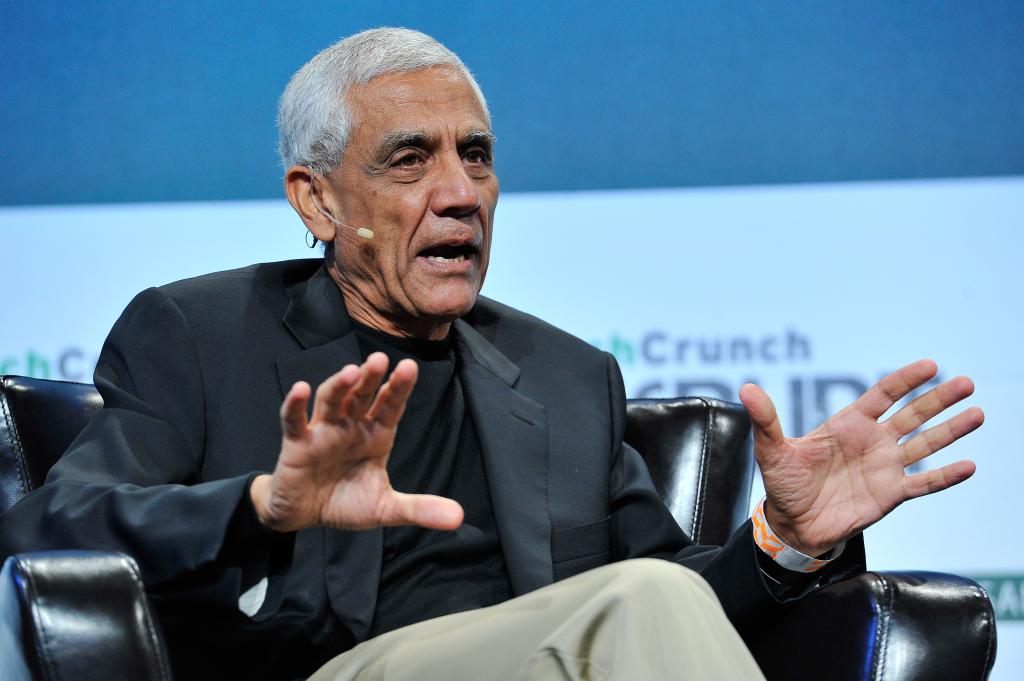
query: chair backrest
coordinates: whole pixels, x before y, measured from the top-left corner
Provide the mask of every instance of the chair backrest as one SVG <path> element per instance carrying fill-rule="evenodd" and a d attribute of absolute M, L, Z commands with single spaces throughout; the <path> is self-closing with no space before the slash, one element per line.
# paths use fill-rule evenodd
<path fill-rule="evenodd" d="M 0 381 L 0 512 L 4 511 L 30 492 L 42 484 L 49 470 L 83 428 L 93 414 L 102 407 L 102 400 L 93 385 L 14 376 L 1 376 Z"/>
<path fill-rule="evenodd" d="M 628 401 L 625 440 L 640 452 L 646 462 L 657 490 L 682 528 L 697 543 L 721 545 L 748 516 L 754 465 L 749 415 L 742 405 L 711 398 L 687 397 L 660 399 L 637 399 Z"/>
<path fill-rule="evenodd" d="M 640 451 L 649 467 L 656 486 L 682 528 L 697 542 L 721 544 L 746 517 L 753 470 L 749 418 L 741 405 L 708 398 L 638 399 L 628 401 L 626 441 Z M 93 385 L 14 376 L 0 377 L 0 513 L 44 482 L 48 471 L 96 411 L 102 407 L 102 400 Z"/>
<path fill-rule="evenodd" d="M 134 560 L 125 554 L 94 551 L 52 551 L 12 555 L 6 560 L 0 574 L 0 677 L 5 681 L 87 681 L 116 679 L 120 681 L 170 681 L 171 676 L 165 644 L 158 625 L 149 608 L 140 572 Z"/>

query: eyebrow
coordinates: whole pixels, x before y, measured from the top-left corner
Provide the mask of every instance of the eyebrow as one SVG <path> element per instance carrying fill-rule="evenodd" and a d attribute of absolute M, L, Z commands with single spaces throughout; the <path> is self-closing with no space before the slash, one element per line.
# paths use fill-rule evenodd
<path fill-rule="evenodd" d="M 375 157 L 381 160 L 385 160 L 396 150 L 406 146 L 411 146 L 423 148 L 428 148 L 430 141 L 430 136 L 424 131 L 395 131 L 386 134 L 377 147 Z"/>
<path fill-rule="evenodd" d="M 471 144 L 480 144 L 490 148 L 495 144 L 496 140 L 495 135 L 488 131 L 484 130 L 473 130 L 468 132 L 460 142 L 460 146 Z"/>
<path fill-rule="evenodd" d="M 394 131 L 385 135 L 377 147 L 375 158 L 385 160 L 398 149 L 409 146 L 427 149 L 431 146 L 432 138 L 429 134 L 421 130 L 413 130 L 411 131 Z M 492 133 L 486 130 L 470 130 L 457 142 L 460 147 L 472 144 L 479 144 L 485 146 L 489 149 L 494 145 L 496 138 Z"/>

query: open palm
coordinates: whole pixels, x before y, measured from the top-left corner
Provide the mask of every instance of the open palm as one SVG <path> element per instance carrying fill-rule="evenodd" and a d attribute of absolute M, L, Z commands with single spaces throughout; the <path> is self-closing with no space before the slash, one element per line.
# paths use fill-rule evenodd
<path fill-rule="evenodd" d="M 354 531 L 388 525 L 411 524 L 438 529 L 453 529 L 462 522 L 462 508 L 454 501 L 435 496 L 400 493 L 392 489 L 386 467 L 399 421 L 417 378 L 417 365 L 410 359 L 398 363 L 387 382 L 381 385 L 388 366 L 387 356 L 374 352 L 360 368 L 350 364 L 318 386 L 311 418 L 306 416 L 311 387 L 303 381 L 292 386 L 281 407 L 282 447 L 273 476 L 259 476 L 252 484 L 253 501 L 261 520 L 269 527 L 285 532 L 321 525 Z"/>
<path fill-rule="evenodd" d="M 949 488 L 973 475 L 976 466 L 971 461 L 960 461 L 929 471 L 907 476 L 905 468 L 941 449 L 979 427 L 984 419 L 982 411 L 975 406 L 901 443 L 902 439 L 932 418 L 973 393 L 974 385 L 967 377 L 956 377 L 921 395 L 883 422 L 878 419 L 896 402 L 935 376 L 938 368 L 931 360 L 920 360 L 885 377 L 859 398 L 803 438 L 786 438 L 770 398 L 757 385 L 746 384 L 739 395 L 751 415 L 754 428 L 755 453 L 765 485 L 767 521 L 784 542 L 810 556 L 820 555 L 885 516 L 903 501 Z"/>

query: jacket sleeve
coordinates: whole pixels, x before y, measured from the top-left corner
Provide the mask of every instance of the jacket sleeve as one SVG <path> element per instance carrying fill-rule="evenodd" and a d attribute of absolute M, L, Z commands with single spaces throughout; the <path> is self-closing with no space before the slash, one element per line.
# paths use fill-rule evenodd
<path fill-rule="evenodd" d="M 199 590 L 204 598 L 235 605 L 250 572 L 259 572 L 273 545 L 290 542 L 292 537 L 263 530 L 250 504 L 247 490 L 254 474 L 207 482 L 201 480 L 205 432 L 205 402 L 201 368 L 187 321 L 174 300 L 158 289 L 148 289 L 133 300 L 116 323 L 103 346 L 94 380 L 105 404 L 52 469 L 45 485 L 26 497 L 1 518 L 0 554 L 51 549 L 74 548 L 123 551 L 135 557 L 150 591 L 166 591 L 178 596 Z"/>
<path fill-rule="evenodd" d="M 646 465 L 638 452 L 623 441 L 625 426 L 625 397 L 621 374 L 614 359 L 609 356 L 609 381 L 613 418 L 612 437 L 619 444 L 611 475 L 612 556 L 617 560 L 644 557 L 652 557 L 670 560 L 698 572 L 711 585 L 730 620 L 745 639 L 750 635 L 785 602 L 800 597 L 818 586 L 834 582 L 864 570 L 863 542 L 859 536 L 848 543 L 843 555 L 798 588 L 767 582 L 759 563 L 761 553 L 754 543 L 752 526 L 749 520 L 740 526 L 723 547 L 695 544 L 680 527 L 657 492 Z"/>

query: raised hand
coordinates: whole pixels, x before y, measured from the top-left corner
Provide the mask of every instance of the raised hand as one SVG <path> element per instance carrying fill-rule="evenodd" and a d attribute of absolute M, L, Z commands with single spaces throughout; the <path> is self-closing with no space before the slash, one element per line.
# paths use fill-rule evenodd
<path fill-rule="evenodd" d="M 295 383 L 285 398 L 280 411 L 283 434 L 282 448 L 273 475 L 259 475 L 251 485 L 250 494 L 260 520 L 266 526 L 279 531 L 293 531 L 317 525 L 358 531 L 381 526 L 412 524 L 434 529 L 454 529 L 462 523 L 463 511 L 456 501 L 437 496 L 398 493 L 391 487 L 386 468 L 398 424 L 417 378 L 417 363 L 404 359 L 396 365 L 387 382 L 380 386 L 389 364 L 384 353 L 373 353 L 362 366 L 348 365 L 323 382 L 317 389 L 311 419 L 306 417 L 311 388 L 306 382 Z"/>
<path fill-rule="evenodd" d="M 907 475 L 904 468 L 941 449 L 979 427 L 985 418 L 981 410 L 974 406 L 902 443 L 901 439 L 949 407 L 974 393 L 973 383 L 966 377 L 952 378 L 910 402 L 890 418 L 879 422 L 880 417 L 900 399 L 935 376 L 938 368 L 931 360 L 920 360 L 885 377 L 852 404 L 839 412 L 803 438 L 785 438 L 771 398 L 757 386 L 749 383 L 740 390 L 740 398 L 749 411 L 753 423 L 755 455 L 761 471 L 767 498 L 765 510 L 769 526 L 790 546 L 810 556 L 818 556 L 877 521 L 906 500 L 946 489 L 969 478 L 976 471 L 972 461 L 960 461 L 929 471 Z"/>

